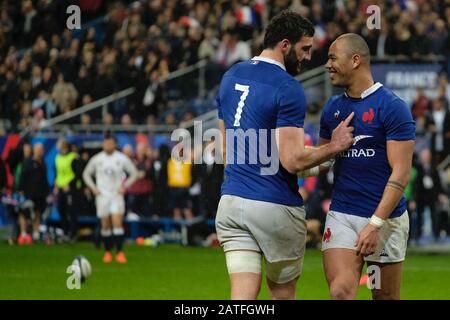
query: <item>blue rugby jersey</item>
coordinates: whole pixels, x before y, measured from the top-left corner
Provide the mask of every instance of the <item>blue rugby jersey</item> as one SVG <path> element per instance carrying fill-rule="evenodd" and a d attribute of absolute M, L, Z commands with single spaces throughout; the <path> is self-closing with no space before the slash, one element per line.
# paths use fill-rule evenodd
<path fill-rule="evenodd" d="M 349 149 L 339 154 L 334 165 L 335 171 L 334 185 L 330 210 L 363 217 L 370 217 L 375 211 L 381 200 L 387 182 L 392 172 L 388 161 L 386 141 L 391 140 L 403 141 L 408 140 L 415 140 L 415 124 L 410 110 L 404 101 L 379 83 L 377 83 L 363 93 L 361 98 L 351 98 L 344 93 L 338 96 L 331 97 L 324 108 L 321 118 L 320 137 L 329 140 L 335 127 L 354 110 L 355 114 L 350 125 L 354 127 L 355 144 Z M 404 195 L 390 216 L 392 218 L 400 216 L 406 209 L 406 200 Z"/>
<path fill-rule="evenodd" d="M 305 114 L 307 106 L 303 88 L 293 77 L 286 72 L 283 65 L 273 60 L 260 57 L 256 57 L 251 60 L 239 63 L 230 68 L 223 77 L 217 98 L 219 118 L 223 120 L 227 131 L 227 163 L 224 182 L 222 186 L 222 195 L 234 195 L 250 199 L 292 206 L 301 206 L 304 202 L 298 192 L 297 176 L 286 171 L 279 161 L 275 140 L 275 129 L 281 127 L 294 127 L 303 128 Z M 261 155 L 275 158 L 277 170 L 272 174 L 262 174 L 262 169 L 270 167 Z M 249 136 L 256 137 L 257 143 L 249 143 Z M 241 138 L 245 143 L 237 142 Z"/>

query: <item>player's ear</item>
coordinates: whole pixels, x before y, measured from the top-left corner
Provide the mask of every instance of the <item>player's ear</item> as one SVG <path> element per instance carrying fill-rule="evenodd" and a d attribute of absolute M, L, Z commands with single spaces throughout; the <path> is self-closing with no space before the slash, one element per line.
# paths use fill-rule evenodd
<path fill-rule="evenodd" d="M 353 54 L 352 57 L 352 63 L 353 69 L 354 69 L 358 68 L 362 61 L 361 60 L 361 56 L 358 54 Z"/>
<path fill-rule="evenodd" d="M 283 52 L 287 52 L 289 49 L 289 48 L 291 45 L 290 41 L 287 39 L 283 39 L 281 42 L 281 48 Z"/>

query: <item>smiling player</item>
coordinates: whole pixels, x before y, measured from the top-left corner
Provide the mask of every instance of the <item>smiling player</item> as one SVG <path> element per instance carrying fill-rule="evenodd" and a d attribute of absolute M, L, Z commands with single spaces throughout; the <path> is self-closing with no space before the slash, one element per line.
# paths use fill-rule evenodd
<path fill-rule="evenodd" d="M 380 267 L 381 287 L 372 289 L 373 299 L 399 299 L 402 270 L 402 262 L 405 258 L 409 225 L 406 201 L 403 192 L 409 180 L 415 140 L 415 125 L 410 111 L 405 102 L 381 84 L 374 82 L 371 74 L 369 49 L 363 38 L 355 34 L 344 34 L 336 39 L 331 45 L 326 65 L 333 85 L 346 88 L 345 93 L 330 98 L 322 112 L 319 146 L 330 142 L 332 130 L 350 113 L 356 113 L 351 124 L 354 128 L 355 141 L 352 147 L 336 156 L 335 171 L 335 181 L 330 210 L 327 216 L 322 247 L 324 254 L 324 267 L 332 299 L 355 299 L 364 260 L 370 265 L 375 264 Z"/>

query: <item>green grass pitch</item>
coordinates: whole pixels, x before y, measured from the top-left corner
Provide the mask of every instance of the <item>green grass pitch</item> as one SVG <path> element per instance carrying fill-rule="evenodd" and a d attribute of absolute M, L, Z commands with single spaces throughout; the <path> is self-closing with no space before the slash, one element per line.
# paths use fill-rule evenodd
<path fill-rule="evenodd" d="M 114 262 L 109 265 L 102 264 L 102 251 L 94 248 L 89 242 L 72 245 L 56 245 L 52 246 L 38 245 L 20 247 L 0 244 L 0 299 L 173 299 L 180 300 L 228 299 L 229 288 L 223 253 L 221 249 L 184 247 L 177 245 L 163 245 L 157 248 L 138 246 L 130 244 L 125 247 L 129 262 L 123 266 Z M 408 255 L 405 263 L 402 290 L 402 299 L 450 299 L 450 256 Z M 306 253 L 302 276 L 299 283 L 297 293 L 298 299 L 328 299 L 327 288 L 323 272 L 321 254 L 319 250 L 309 249 Z M 92 276 L 82 285 L 80 290 L 69 290 L 66 286 L 67 276 L 66 269 L 75 257 L 80 254 L 85 255 L 92 265 Z M 366 286 L 360 286 L 357 299 L 370 299 L 370 293 Z M 269 299 L 267 288 L 264 284 L 259 299 Z"/>

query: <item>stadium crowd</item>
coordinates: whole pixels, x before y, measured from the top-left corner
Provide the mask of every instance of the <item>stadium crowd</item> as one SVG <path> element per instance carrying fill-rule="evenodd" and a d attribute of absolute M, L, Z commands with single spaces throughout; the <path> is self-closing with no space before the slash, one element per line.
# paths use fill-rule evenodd
<path fill-rule="evenodd" d="M 224 70 L 238 61 L 248 59 L 260 51 L 264 27 L 272 16 L 286 8 L 297 10 L 313 22 L 316 30 L 312 59 L 305 67 L 312 68 L 325 64 L 329 45 L 343 32 L 355 32 L 364 36 L 374 58 L 414 61 L 425 60 L 443 64 L 437 99 L 430 99 L 420 87 L 411 108 L 416 121 L 418 142 L 424 147 L 417 151 L 411 183 L 407 191 L 412 224 L 411 239 L 420 240 L 423 228 L 425 209 L 429 208 L 434 239 L 438 240 L 442 234 L 450 235 L 449 208 L 450 172 L 444 162 L 450 153 L 450 87 L 448 80 L 450 49 L 450 2 L 441 0 L 393 1 L 341 0 L 331 1 L 309 0 L 245 0 L 223 1 L 164 0 L 136 1 L 80 1 L 83 24 L 87 19 L 97 19 L 79 32 L 67 31 L 65 7 L 74 1 L 31 0 L 3 1 L 0 7 L 0 118 L 9 121 L 9 129 L 3 133 L 12 132 L 28 126 L 36 127 L 42 121 L 70 111 L 126 88 L 137 87 L 134 94 L 111 105 L 106 116 L 97 110 L 69 120 L 68 123 L 134 124 L 177 123 L 195 116 L 197 111 L 188 100 L 197 94 L 188 81 L 173 83 L 164 80 L 170 73 L 190 66 L 205 58 L 208 62 L 206 67 L 207 89 L 213 93 Z M 123 151 L 133 159 L 141 173 L 140 179 L 128 192 L 128 212 L 141 216 L 169 216 L 177 219 L 203 215 L 214 217 L 220 188 L 221 170 L 220 165 L 175 165 L 171 159 L 168 145 L 154 150 L 150 145 L 139 144 L 136 148 L 125 146 Z M 40 198 L 36 207 L 42 213 L 47 203 L 52 203 L 49 195 L 60 195 L 54 203 L 60 208 L 63 229 L 69 237 L 75 237 L 77 216 L 82 211 L 93 215 L 93 197 L 83 184 L 80 173 L 91 154 L 66 145 L 59 149 L 73 154 L 73 177 L 53 190 L 43 178 L 42 150 L 24 143 L 6 161 L 15 178 L 13 190 L 30 199 Z M 319 243 L 331 191 L 332 173 L 318 178 L 310 178 L 300 182 L 300 190 L 307 202 L 312 243 Z M 382 30 L 369 30 L 366 26 L 366 8 L 371 4 L 378 4 L 382 13 Z M 28 190 L 22 181 L 29 172 L 36 175 L 43 188 Z M 26 217 L 21 212 L 18 225 L 27 240 L 31 237 L 24 229 Z M 77 198 L 77 210 L 70 209 L 70 197 Z M 39 224 L 37 219 L 33 224 L 36 238 Z M 4 173 L 0 165 L 0 177 Z M 65 193 L 69 196 L 62 200 Z"/>
<path fill-rule="evenodd" d="M 0 10 L 0 118 L 9 119 L 12 131 L 18 126 L 38 125 L 41 120 L 62 114 L 123 89 L 134 86 L 138 89 L 133 95 L 114 104 L 110 115 L 104 116 L 99 112 L 94 112 L 67 121 L 81 123 L 165 123 L 167 113 L 175 114 L 175 121 L 182 121 L 187 111 L 196 113 L 191 104 L 184 103 L 187 97 L 194 97 L 196 93 L 187 78 L 175 83 L 165 82 L 164 77 L 174 71 L 193 65 L 200 60 L 206 59 L 207 89 L 213 89 L 219 82 L 221 74 L 233 63 L 250 58 L 260 50 L 263 35 L 262 30 L 272 16 L 286 8 L 297 10 L 313 22 L 316 30 L 312 59 L 307 67 L 311 68 L 325 64 L 329 44 L 339 35 L 345 32 L 355 32 L 363 35 L 369 44 L 372 56 L 382 59 L 396 59 L 441 61 L 445 65 L 443 69 L 448 71 L 450 16 L 450 5 L 445 1 L 384 1 L 256 0 L 210 1 L 176 0 L 126 1 L 78 0 L 82 10 L 82 21 L 95 17 L 99 18 L 79 32 L 67 30 L 65 7 L 77 1 L 33 0 L 17 1 L 3 1 Z M 380 6 L 383 28 L 370 30 L 366 26 L 366 9 L 371 3 Z"/>

